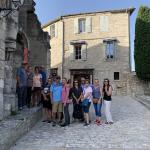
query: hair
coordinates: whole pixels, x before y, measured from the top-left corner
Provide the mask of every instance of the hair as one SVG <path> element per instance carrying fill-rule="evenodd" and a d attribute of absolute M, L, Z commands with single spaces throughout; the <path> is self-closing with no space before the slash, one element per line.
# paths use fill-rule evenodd
<path fill-rule="evenodd" d="M 34 70 L 35 72 L 37 68 L 39 73 L 39 67 L 37 66 L 36 65 Z"/>
<path fill-rule="evenodd" d="M 71 79 L 68 79 L 67 84 L 71 84 Z"/>
<path fill-rule="evenodd" d="M 61 77 L 60 76 L 56 76 L 55 80 L 56 79 L 59 79 L 60 81 Z"/>
<path fill-rule="evenodd" d="M 75 81 L 79 82 L 78 83 L 78 87 L 80 87 L 80 83 L 79 80 L 75 79 L 73 82 L 73 87 L 75 87 Z"/>
<path fill-rule="evenodd" d="M 61 78 L 64 79 L 67 83 L 67 78 L 65 77 Z"/>
<path fill-rule="evenodd" d="M 103 92 L 105 92 L 105 80 L 107 80 L 108 81 L 107 90 L 109 90 L 110 84 L 110 82 L 108 78 L 105 78 L 103 82 Z"/>
<path fill-rule="evenodd" d="M 90 80 L 89 79 L 85 79 L 85 83 L 86 82 L 90 83 Z"/>

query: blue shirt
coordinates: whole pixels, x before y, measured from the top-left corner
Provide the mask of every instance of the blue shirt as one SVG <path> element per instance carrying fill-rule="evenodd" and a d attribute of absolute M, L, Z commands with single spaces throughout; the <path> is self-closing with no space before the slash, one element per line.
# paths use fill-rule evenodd
<path fill-rule="evenodd" d="M 45 86 L 46 82 L 46 73 L 44 71 L 40 71 L 40 73 L 42 76 L 42 80 L 43 88 Z"/>
<path fill-rule="evenodd" d="M 52 84 L 50 91 L 52 92 L 52 96 L 54 97 L 52 97 L 54 102 L 58 102 L 61 101 L 62 89 L 62 85 L 61 84 L 55 85 L 57 84 Z"/>
<path fill-rule="evenodd" d="M 17 69 L 17 75 L 19 78 L 19 87 L 27 86 L 27 74 L 24 68 L 21 67 Z"/>

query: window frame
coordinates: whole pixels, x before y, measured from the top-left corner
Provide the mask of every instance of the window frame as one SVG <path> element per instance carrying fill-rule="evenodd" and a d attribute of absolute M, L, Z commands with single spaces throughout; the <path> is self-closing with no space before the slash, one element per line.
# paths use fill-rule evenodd
<path fill-rule="evenodd" d="M 103 42 L 105 45 L 105 59 L 108 60 L 115 60 L 116 58 L 116 54 L 117 44 L 117 40 L 104 40 Z M 109 50 L 107 49 L 109 46 Z"/>
<path fill-rule="evenodd" d="M 114 81 L 119 81 L 120 79 L 120 72 L 114 72 Z"/>
<path fill-rule="evenodd" d="M 74 60 L 78 60 L 76 61 L 81 60 L 82 60 L 82 44 L 75 44 L 74 47 Z M 81 49 L 76 49 L 76 48 L 80 48 Z M 76 52 L 77 51 L 79 52 Z"/>
<path fill-rule="evenodd" d="M 86 33 L 86 18 L 81 18 L 79 19 L 78 20 L 78 28 L 79 32 L 78 30 L 79 35 L 81 33 Z"/>

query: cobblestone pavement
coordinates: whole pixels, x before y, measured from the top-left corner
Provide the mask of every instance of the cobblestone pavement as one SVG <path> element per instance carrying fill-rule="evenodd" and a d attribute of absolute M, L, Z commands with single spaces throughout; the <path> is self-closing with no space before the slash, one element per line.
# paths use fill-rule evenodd
<path fill-rule="evenodd" d="M 33 129 L 16 143 L 10 150 L 110 150 L 108 149 L 116 150 L 120 150 L 124 149 L 131 150 L 150 150 L 150 111 L 145 107 L 136 101 L 129 97 L 113 97 L 112 110 L 112 114 L 114 121 L 114 125 L 106 125 L 104 124 L 100 126 L 95 125 L 93 121 L 89 127 L 84 127 L 82 123 L 75 123 L 71 124 L 71 126 L 66 128 L 62 128 L 58 126 L 53 128 L 51 124 L 39 122 Z M 93 110 L 91 110 L 92 117 L 94 120 L 94 115 Z M 105 117 L 103 117 L 103 122 L 105 122 Z"/>

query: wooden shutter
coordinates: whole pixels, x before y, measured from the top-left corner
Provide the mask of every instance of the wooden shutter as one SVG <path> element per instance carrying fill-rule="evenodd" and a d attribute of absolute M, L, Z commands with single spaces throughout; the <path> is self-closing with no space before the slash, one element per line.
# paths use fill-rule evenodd
<path fill-rule="evenodd" d="M 100 31 L 104 32 L 108 31 L 108 16 L 100 16 Z"/>
<path fill-rule="evenodd" d="M 79 27 L 78 18 L 75 18 L 74 21 L 74 32 L 75 34 L 79 33 Z"/>
<path fill-rule="evenodd" d="M 70 59 L 71 61 L 74 60 L 75 56 L 74 55 L 74 45 L 71 45 L 70 43 L 69 47 Z"/>
<path fill-rule="evenodd" d="M 90 33 L 91 31 L 92 33 L 92 17 L 87 17 L 86 20 L 86 32 Z"/>
<path fill-rule="evenodd" d="M 86 61 L 87 59 L 87 45 L 85 44 L 83 44 L 81 48 L 81 55 L 82 53 L 81 57 L 83 61 Z"/>

